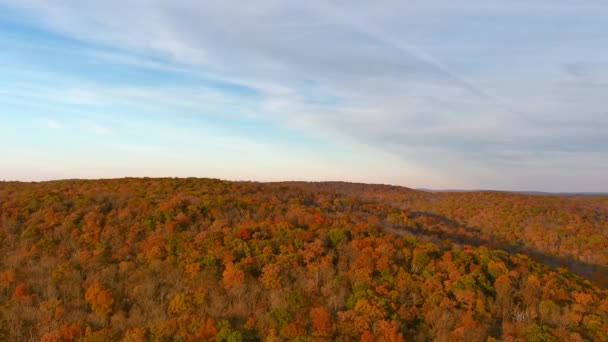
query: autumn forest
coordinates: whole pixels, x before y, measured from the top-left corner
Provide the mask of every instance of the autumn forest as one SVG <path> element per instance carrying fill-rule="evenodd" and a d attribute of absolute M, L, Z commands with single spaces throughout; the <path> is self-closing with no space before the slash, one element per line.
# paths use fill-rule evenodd
<path fill-rule="evenodd" d="M 556 195 L 530 195 L 502 192 L 428 192 L 393 186 L 333 182 L 319 183 L 292 182 L 278 183 L 232 182 L 210 179 L 146 179 L 74 180 L 34 183 L 0 182 L 0 341 L 379 341 L 608 341 L 608 196 Z"/>

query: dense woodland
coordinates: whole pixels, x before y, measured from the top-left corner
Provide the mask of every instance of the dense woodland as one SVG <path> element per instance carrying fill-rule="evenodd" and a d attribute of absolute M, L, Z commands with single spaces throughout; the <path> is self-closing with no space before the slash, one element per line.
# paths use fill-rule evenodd
<path fill-rule="evenodd" d="M 0 341 L 335 341 L 608 341 L 608 196 L 545 196 L 490 192 L 460 193 L 433 193 L 389 186 L 336 183 L 258 183 L 197 179 L 127 179 L 119 180 L 0 183 Z"/>

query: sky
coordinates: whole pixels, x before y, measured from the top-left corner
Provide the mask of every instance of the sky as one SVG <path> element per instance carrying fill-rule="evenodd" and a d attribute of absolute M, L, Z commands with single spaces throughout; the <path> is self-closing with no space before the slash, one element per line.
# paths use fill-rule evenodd
<path fill-rule="evenodd" d="M 162 177 L 208 177 L 235 180 L 335 180 L 392 184 L 429 189 L 480 189 L 591 192 L 608 191 L 608 4 L 605 0 L 462 0 L 299 1 L 161 0 L 0 0 L 0 180 L 34 181 L 71 178 Z"/>

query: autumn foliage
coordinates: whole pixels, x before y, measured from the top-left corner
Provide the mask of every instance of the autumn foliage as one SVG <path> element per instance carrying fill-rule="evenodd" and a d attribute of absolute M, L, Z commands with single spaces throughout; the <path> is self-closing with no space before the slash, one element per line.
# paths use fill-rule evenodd
<path fill-rule="evenodd" d="M 85 302 L 89 304 L 94 312 L 104 317 L 110 314 L 112 310 L 113 299 L 110 293 L 99 284 L 95 283 L 89 287 L 86 291 L 85 296 Z"/>
<path fill-rule="evenodd" d="M 606 288 L 608 260 L 608 198 L 599 196 L 544 196 L 488 192 L 470 193 L 431 193 L 390 186 L 337 183 L 256 183 L 198 179 L 126 179 L 90 181 L 63 181 L 40 183 L 0 183 L 0 341 L 288 341 L 608 341 L 608 292 Z"/>

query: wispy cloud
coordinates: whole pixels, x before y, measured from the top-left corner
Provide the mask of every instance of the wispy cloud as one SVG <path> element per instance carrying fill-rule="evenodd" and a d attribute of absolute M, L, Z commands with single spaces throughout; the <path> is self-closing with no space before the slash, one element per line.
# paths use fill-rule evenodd
<path fill-rule="evenodd" d="M 113 123 L 123 120 L 157 120 L 220 127 L 236 136 L 248 136 L 237 144 L 247 144 L 269 139 L 276 145 L 297 135 L 305 139 L 291 138 L 291 147 L 317 140 L 336 148 L 361 147 L 392 156 L 391 165 L 404 165 L 420 171 L 410 179 L 424 179 L 422 170 L 432 169 L 453 182 L 452 187 L 468 184 L 467 179 L 483 179 L 486 187 L 535 187 L 544 171 L 557 179 L 550 167 L 569 168 L 573 162 L 588 169 L 586 177 L 608 187 L 599 175 L 608 149 L 605 92 L 608 76 L 605 61 L 608 56 L 608 33 L 604 22 L 608 11 L 606 2 L 471 0 L 457 2 L 439 1 L 288 1 L 258 0 L 237 6 L 220 1 L 109 1 L 101 2 L 21 0 L 5 0 L 0 6 L 10 10 L 10 18 L 3 17 L 12 38 L 0 39 L 8 52 L 1 57 L 5 76 L 0 82 L 0 102 L 28 113 L 45 109 L 71 116 L 90 134 L 121 139 Z M 569 187 L 595 186 L 583 178 Z M 517 177 L 503 173 L 518 164 Z M 216 146 L 228 152 L 234 145 Z M 212 140 L 231 142 L 231 136 Z M 27 29 L 11 30 L 10 25 Z"/>
<path fill-rule="evenodd" d="M 62 123 L 53 119 L 48 119 L 46 122 L 46 126 L 51 129 L 58 130 L 56 129 L 61 129 L 64 127 Z"/>

